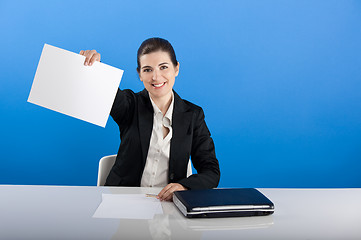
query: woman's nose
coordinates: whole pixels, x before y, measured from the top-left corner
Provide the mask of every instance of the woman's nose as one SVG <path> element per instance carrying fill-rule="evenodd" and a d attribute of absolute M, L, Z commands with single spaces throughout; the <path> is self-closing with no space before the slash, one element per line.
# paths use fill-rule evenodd
<path fill-rule="evenodd" d="M 157 80 L 159 76 L 159 74 L 158 70 L 154 70 L 153 73 L 153 80 Z"/>

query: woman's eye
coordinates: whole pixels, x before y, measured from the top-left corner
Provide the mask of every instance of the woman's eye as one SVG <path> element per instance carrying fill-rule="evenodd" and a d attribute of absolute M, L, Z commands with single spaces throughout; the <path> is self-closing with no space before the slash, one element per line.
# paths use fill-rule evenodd
<path fill-rule="evenodd" d="M 161 66 L 160 70 L 161 68 L 161 70 L 169 68 L 166 66 Z"/>
<path fill-rule="evenodd" d="M 144 69 L 143 72 L 151 72 L 151 69 Z"/>

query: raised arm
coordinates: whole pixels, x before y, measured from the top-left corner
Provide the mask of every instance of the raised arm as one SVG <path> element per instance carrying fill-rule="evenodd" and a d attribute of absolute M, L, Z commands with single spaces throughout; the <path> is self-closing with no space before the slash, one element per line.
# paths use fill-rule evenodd
<path fill-rule="evenodd" d="M 114 120 L 118 125 L 120 129 L 124 128 L 129 122 L 130 118 L 132 115 L 132 111 L 134 111 L 134 93 L 130 90 L 123 90 L 118 89 L 112 108 L 110 114 Z M 96 60 L 100 62 L 101 56 L 102 55 L 95 50 L 82 50 L 78 53 L 86 57 L 84 63 L 85 66 L 92 66 Z"/>

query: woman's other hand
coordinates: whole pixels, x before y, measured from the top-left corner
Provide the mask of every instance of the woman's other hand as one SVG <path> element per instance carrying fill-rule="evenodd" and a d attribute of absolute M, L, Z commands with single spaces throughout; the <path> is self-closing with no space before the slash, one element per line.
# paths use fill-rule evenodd
<path fill-rule="evenodd" d="M 99 61 L 100 63 L 101 55 L 95 50 L 81 50 L 79 54 L 85 56 L 86 58 L 84 62 L 84 65 L 87 66 L 92 66 L 95 61 Z"/>
<path fill-rule="evenodd" d="M 158 197 L 161 201 L 165 200 L 166 201 L 171 201 L 173 196 L 173 194 L 175 191 L 188 190 L 180 184 L 178 183 L 171 183 L 162 189 L 158 195 Z"/>

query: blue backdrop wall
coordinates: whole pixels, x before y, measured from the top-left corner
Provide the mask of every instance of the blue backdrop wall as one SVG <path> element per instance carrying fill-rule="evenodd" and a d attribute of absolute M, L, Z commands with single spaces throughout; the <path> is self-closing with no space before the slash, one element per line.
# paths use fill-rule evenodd
<path fill-rule="evenodd" d="M 344 0 L 288 1 L 252 1 L 132 1 L 2 1 L 0 5 L 1 52 L 0 111 L 1 145 L 0 164 L 0 184 L 96 185 L 98 161 L 102 156 L 116 153 L 120 140 L 116 124 L 109 118 L 106 129 L 27 103 L 27 100 L 44 42 L 76 53 L 83 49 L 95 49 L 102 54 L 102 62 L 125 70 L 120 87 L 138 91 L 144 88 L 136 73 L 136 51 L 142 41 L 149 37 L 159 36 L 167 39 L 174 45 L 181 69 L 174 88 L 182 97 L 204 107 L 207 123 L 214 139 L 222 173 L 220 187 L 361 187 L 361 2 Z"/>

